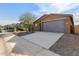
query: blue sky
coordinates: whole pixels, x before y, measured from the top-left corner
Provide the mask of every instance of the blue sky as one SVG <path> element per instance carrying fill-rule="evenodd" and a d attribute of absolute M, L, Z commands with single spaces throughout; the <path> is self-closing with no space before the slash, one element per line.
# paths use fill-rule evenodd
<path fill-rule="evenodd" d="M 39 9 L 37 5 L 33 4 L 0 4 L 0 24 L 3 25 L 7 24 L 7 23 L 11 24 L 9 23 L 14 23 L 18 22 L 19 18 L 19 16 L 29 11 L 30 12 L 31 10 L 31 12 L 35 10 L 38 10 Z"/>
<path fill-rule="evenodd" d="M 71 3 L 25 3 L 27 4 L 21 3 L 14 4 L 10 3 L 9 4 L 7 3 L 5 4 L 0 4 L 0 25 L 10 24 L 13 23 L 17 23 L 19 19 L 19 16 L 27 12 L 31 12 L 35 14 L 35 15 L 39 17 L 43 15 L 44 14 L 57 13 L 66 13 L 77 14 L 78 16 L 79 12 L 79 4 L 75 3 L 77 4 Z M 79 24 L 78 19 L 75 18 L 75 24 Z M 78 17 L 77 16 L 77 18 L 78 18 Z"/>

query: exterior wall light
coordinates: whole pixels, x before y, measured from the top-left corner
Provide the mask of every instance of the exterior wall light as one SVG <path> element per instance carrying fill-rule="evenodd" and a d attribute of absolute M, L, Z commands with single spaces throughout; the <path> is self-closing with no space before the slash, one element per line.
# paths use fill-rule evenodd
<path fill-rule="evenodd" d="M 37 27 L 37 24 L 35 24 L 35 27 Z"/>

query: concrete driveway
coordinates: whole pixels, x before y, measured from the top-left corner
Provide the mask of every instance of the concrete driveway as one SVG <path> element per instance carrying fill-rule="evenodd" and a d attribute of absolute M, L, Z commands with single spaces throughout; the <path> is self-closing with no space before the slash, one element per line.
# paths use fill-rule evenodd
<path fill-rule="evenodd" d="M 8 50 L 9 50 L 10 53 L 11 51 L 11 55 L 23 55 L 36 56 L 60 56 L 60 55 L 50 51 L 49 49 L 51 46 L 52 45 L 64 34 L 62 33 L 56 33 L 42 32 L 37 32 L 23 36 L 19 36 L 13 35 L 9 37 L 8 36 L 6 40 L 6 37 L 4 40 L 6 41 Z"/>
<path fill-rule="evenodd" d="M 46 32 L 37 32 L 27 35 L 22 36 L 22 38 L 23 38 L 33 43 L 34 44 L 35 44 L 42 47 L 42 48 L 49 49 L 61 36 L 63 36 L 64 33 L 58 33 Z"/>

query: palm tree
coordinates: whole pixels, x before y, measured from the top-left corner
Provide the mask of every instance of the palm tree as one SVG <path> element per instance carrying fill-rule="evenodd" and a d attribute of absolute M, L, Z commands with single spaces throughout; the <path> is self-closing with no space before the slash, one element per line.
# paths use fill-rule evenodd
<path fill-rule="evenodd" d="M 32 31 L 33 21 L 36 20 L 36 16 L 31 13 L 28 13 L 24 14 L 20 16 L 20 20 L 19 20 L 25 29 L 25 31 L 27 31 L 31 32 Z"/>

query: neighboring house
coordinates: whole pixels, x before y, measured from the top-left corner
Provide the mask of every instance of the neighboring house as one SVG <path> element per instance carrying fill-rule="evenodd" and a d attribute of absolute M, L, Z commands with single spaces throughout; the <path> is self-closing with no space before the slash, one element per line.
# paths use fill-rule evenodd
<path fill-rule="evenodd" d="M 54 32 L 67 33 L 74 33 L 74 28 L 73 15 L 69 14 L 48 14 L 46 15 L 45 15 L 41 17 L 37 20 L 34 22 L 34 30 L 37 31 L 41 31 L 50 32 Z"/>

